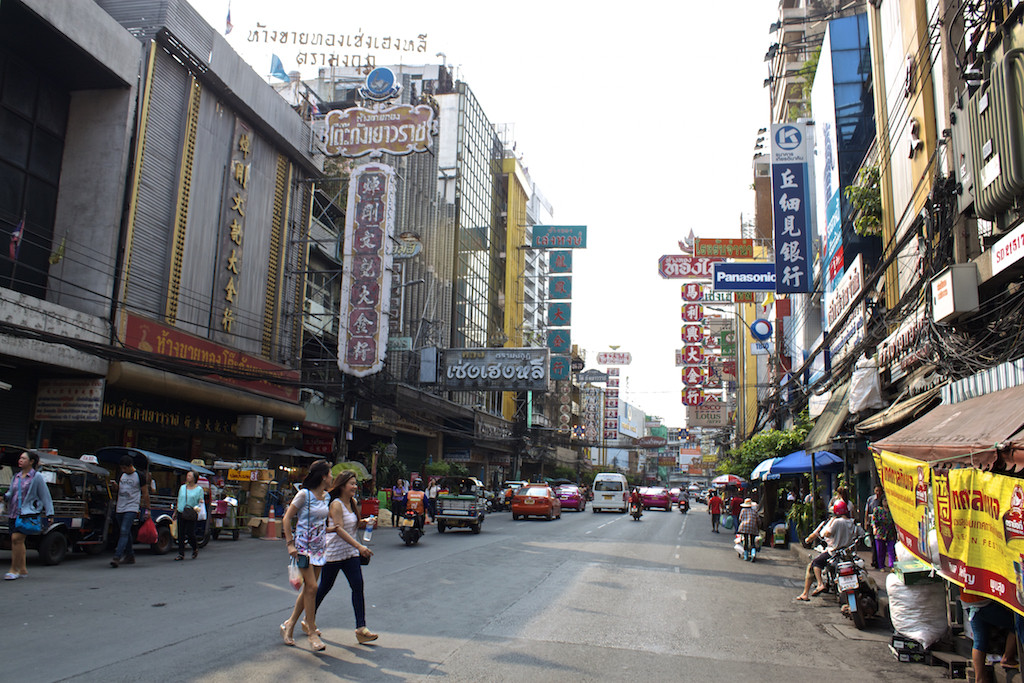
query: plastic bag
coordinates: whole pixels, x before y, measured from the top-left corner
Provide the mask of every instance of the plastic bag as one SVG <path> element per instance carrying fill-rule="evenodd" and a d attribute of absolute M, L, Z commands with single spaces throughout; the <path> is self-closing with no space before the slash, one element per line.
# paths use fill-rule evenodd
<path fill-rule="evenodd" d="M 203 521 L 207 520 L 207 508 L 205 502 L 201 501 L 198 506 L 198 514 L 197 521 Z"/>
<path fill-rule="evenodd" d="M 948 629 L 947 622 L 945 596 L 945 585 L 941 583 L 924 583 L 907 586 L 894 574 L 889 574 L 886 579 L 886 589 L 889 601 L 889 613 L 894 630 L 901 635 L 921 642 L 926 649 L 942 639 Z"/>
<path fill-rule="evenodd" d="M 158 540 L 158 533 L 154 522 L 151 517 L 147 517 L 140 527 L 135 540 L 139 543 L 148 544 L 155 544 Z"/>
<path fill-rule="evenodd" d="M 303 578 L 299 569 L 298 568 L 295 558 L 291 558 L 288 565 L 288 581 L 295 590 L 301 590 L 303 582 Z"/>
<path fill-rule="evenodd" d="M 851 378 L 849 393 L 849 413 L 858 413 L 865 410 L 883 408 L 888 405 L 882 398 L 878 367 L 874 360 L 862 357 L 857 363 Z"/>
<path fill-rule="evenodd" d="M 733 529 L 734 525 L 734 519 L 732 515 L 727 514 L 722 517 L 721 521 L 721 525 L 728 529 Z"/>
<path fill-rule="evenodd" d="M 172 538 L 177 540 L 178 535 L 177 522 L 174 518 L 171 522 L 168 528 Z"/>

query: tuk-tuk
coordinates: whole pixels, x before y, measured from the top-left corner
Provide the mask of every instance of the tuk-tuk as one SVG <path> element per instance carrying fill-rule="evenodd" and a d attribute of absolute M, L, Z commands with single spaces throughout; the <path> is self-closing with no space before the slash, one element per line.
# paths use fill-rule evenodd
<path fill-rule="evenodd" d="M 469 477 L 447 476 L 436 481 L 439 491 L 435 503 L 435 521 L 439 533 L 444 533 L 447 528 L 456 527 L 468 527 L 475 533 L 479 533 L 485 516 L 485 503 L 482 486 L 479 480 Z"/>
<path fill-rule="evenodd" d="M 157 527 L 158 541 L 150 547 L 155 554 L 166 554 L 175 543 L 170 531 L 170 526 L 179 488 L 184 482 L 187 471 L 194 471 L 198 474 L 214 477 L 214 472 L 202 466 L 168 456 L 136 448 L 111 446 L 97 449 L 95 455 L 98 461 L 110 470 L 110 479 L 117 480 L 120 475 L 119 463 L 123 455 L 131 456 L 136 469 L 144 474 L 150 489 L 150 508 L 152 518 Z M 204 547 L 209 541 L 211 536 L 209 490 L 204 493 L 204 503 L 208 509 L 207 519 L 196 523 L 196 536 L 200 547 Z M 117 525 L 113 523 L 116 499 L 111 498 L 109 511 L 111 537 L 118 533 Z M 134 539 L 143 520 L 137 520 L 132 530 Z"/>
<path fill-rule="evenodd" d="M 107 470 L 99 465 L 58 455 L 47 450 L 38 450 L 10 445 L 0 445 L 0 489 L 6 490 L 18 469 L 17 462 L 21 452 L 35 453 L 39 458 L 38 474 L 44 478 L 53 501 L 54 513 L 52 522 L 40 536 L 26 536 L 26 548 L 38 550 L 41 561 L 46 565 L 56 565 L 63 561 L 68 550 L 77 550 L 90 554 L 98 554 L 104 547 L 103 529 L 109 499 L 106 487 Z M 11 549 L 11 538 L 8 515 L 3 515 L 0 519 L 0 548 Z"/>

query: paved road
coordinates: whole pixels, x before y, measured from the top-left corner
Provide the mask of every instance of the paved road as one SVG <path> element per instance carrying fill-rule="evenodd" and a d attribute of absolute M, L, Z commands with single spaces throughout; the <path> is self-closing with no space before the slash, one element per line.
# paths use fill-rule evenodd
<path fill-rule="evenodd" d="M 433 529 L 417 547 L 404 548 L 393 529 L 379 529 L 372 544 L 376 554 L 366 571 L 369 626 L 383 635 L 373 646 L 356 645 L 348 589 L 342 578 L 317 615 L 328 650 L 320 655 L 281 644 L 277 627 L 289 614 L 296 593 L 286 583 L 284 543 L 252 539 L 212 541 L 196 561 L 140 553 L 137 565 L 110 569 L 106 557 L 72 556 L 59 567 L 41 567 L 30 552 L 29 579 L 0 583 L 2 679 L 15 681 L 126 681 L 167 679 L 230 683 L 287 680 L 405 681 L 437 678 L 452 681 L 508 681 L 741 680 L 780 681 L 941 680 L 941 668 L 894 662 L 882 641 L 861 640 L 833 602 L 794 603 L 803 570 L 790 552 L 766 550 L 756 565 L 738 560 L 727 534 L 712 534 L 701 505 L 687 515 L 649 510 L 639 523 L 622 514 L 566 512 L 560 521 L 512 521 L 508 512 L 489 515 L 479 536 L 458 530 L 439 535 Z"/>

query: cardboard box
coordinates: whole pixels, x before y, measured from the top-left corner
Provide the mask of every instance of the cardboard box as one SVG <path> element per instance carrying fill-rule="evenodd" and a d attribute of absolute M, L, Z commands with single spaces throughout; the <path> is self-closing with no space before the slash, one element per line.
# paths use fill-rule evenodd
<path fill-rule="evenodd" d="M 893 567 L 893 571 L 900 580 L 906 585 L 912 585 L 920 583 L 937 583 L 942 581 L 941 577 L 935 572 L 932 566 L 915 558 L 914 559 L 897 562 Z"/>
<path fill-rule="evenodd" d="M 924 652 L 925 649 L 922 643 L 895 633 L 891 641 L 891 646 L 897 650 L 901 650 L 909 652 Z"/>
<path fill-rule="evenodd" d="M 264 536 L 266 532 L 266 524 L 267 520 L 265 518 L 255 517 L 251 517 L 248 523 L 251 531 L 251 536 L 254 538 L 260 538 Z"/>
<path fill-rule="evenodd" d="M 889 644 L 889 649 L 897 660 L 904 663 L 916 663 L 931 664 L 931 658 L 930 653 L 923 651 L 910 651 L 898 649 Z"/>

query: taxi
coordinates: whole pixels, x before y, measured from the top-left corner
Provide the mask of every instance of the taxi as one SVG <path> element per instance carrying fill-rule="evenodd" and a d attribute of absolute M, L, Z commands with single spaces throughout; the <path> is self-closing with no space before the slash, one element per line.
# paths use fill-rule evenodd
<path fill-rule="evenodd" d="M 667 511 L 671 511 L 672 507 L 672 501 L 668 489 L 661 487 L 641 487 L 640 492 L 641 498 L 644 509 L 649 509 L 657 507 L 662 508 Z"/>
<path fill-rule="evenodd" d="M 561 504 L 558 497 L 552 489 L 545 484 L 530 484 L 521 488 L 514 494 L 511 507 L 513 521 L 532 516 L 544 517 L 548 520 L 561 517 Z"/>
<path fill-rule="evenodd" d="M 585 511 L 586 505 L 586 499 L 582 491 L 578 486 L 566 484 L 559 486 L 556 490 L 557 496 L 563 509 L 573 509 L 580 512 Z"/>

